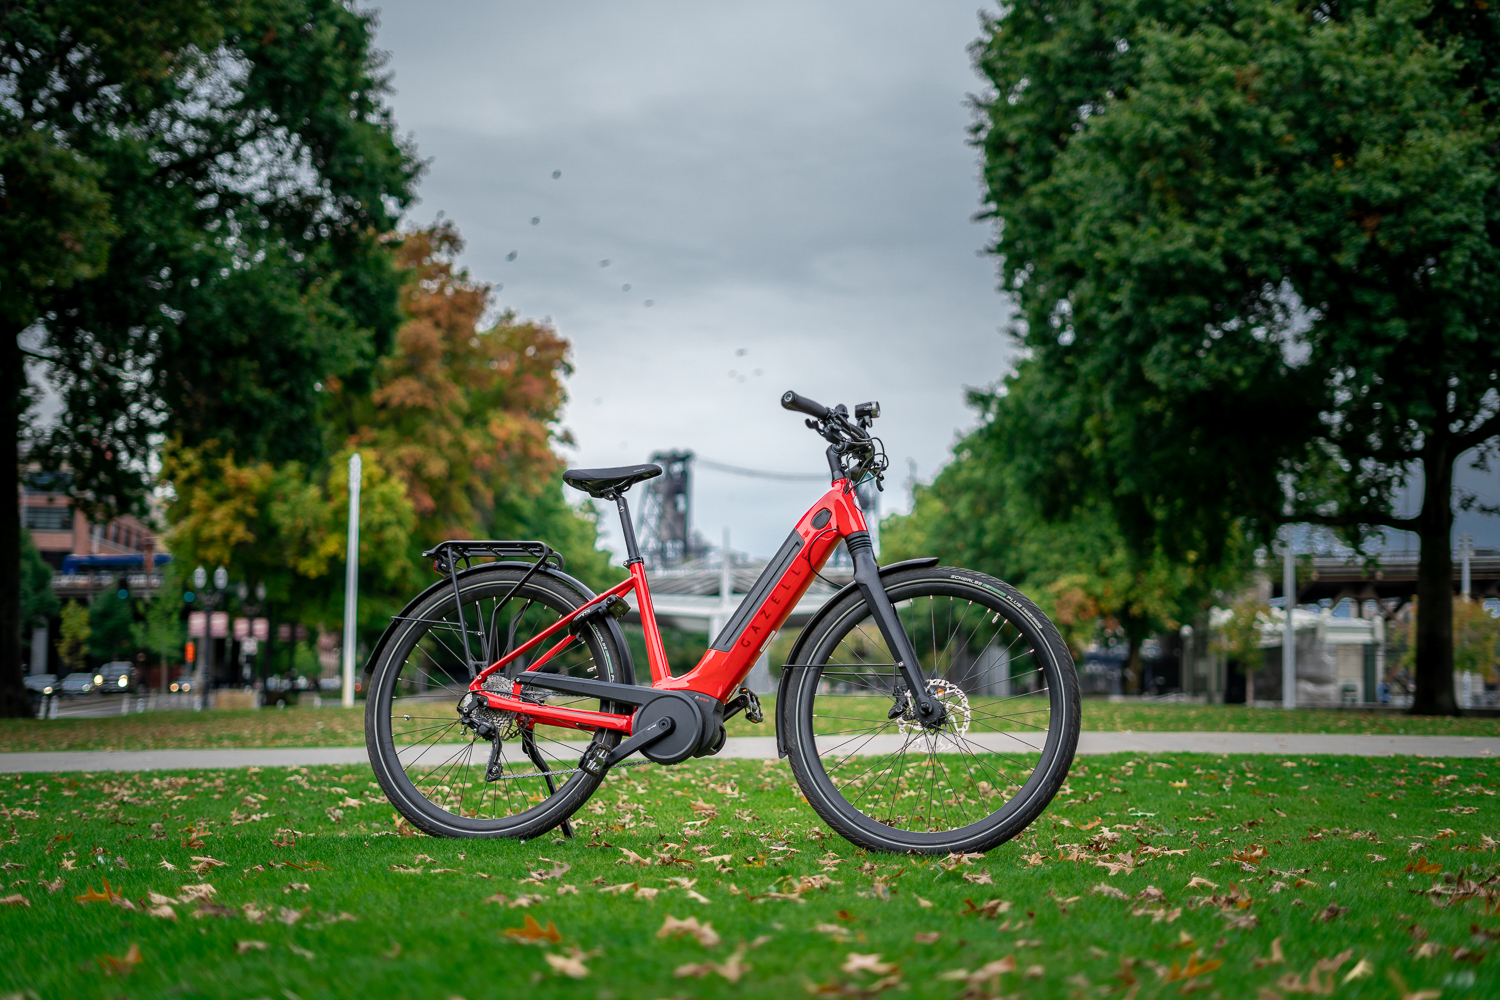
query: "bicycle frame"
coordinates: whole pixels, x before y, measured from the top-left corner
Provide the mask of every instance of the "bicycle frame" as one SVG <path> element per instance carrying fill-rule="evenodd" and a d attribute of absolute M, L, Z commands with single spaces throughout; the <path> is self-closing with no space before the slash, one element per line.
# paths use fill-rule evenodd
<path fill-rule="evenodd" d="M 734 693 L 790 615 L 840 541 L 868 529 L 848 479 L 839 479 L 802 517 L 776 557 L 759 578 L 732 619 L 691 671 L 679 677 L 672 677 L 655 615 L 643 561 L 633 560 L 629 566 L 630 577 L 594 598 L 475 675 L 468 689 L 485 697 L 492 709 L 516 713 L 524 726 L 546 725 L 590 731 L 602 729 L 632 734 L 634 715 L 555 707 L 520 698 L 523 682 L 518 676 L 509 695 L 481 689 L 486 678 L 536 649 L 564 630 L 570 631 L 538 657 L 525 672 L 536 671 L 578 638 L 569 627 L 579 618 L 610 599 L 635 592 L 654 689 L 688 691 L 706 694 L 723 703 Z"/>

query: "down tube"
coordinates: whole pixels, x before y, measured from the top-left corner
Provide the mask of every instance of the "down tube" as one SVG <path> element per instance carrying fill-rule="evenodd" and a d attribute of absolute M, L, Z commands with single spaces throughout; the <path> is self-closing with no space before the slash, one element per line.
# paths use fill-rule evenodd
<path fill-rule="evenodd" d="M 847 479 L 838 481 L 807 511 L 719 636 L 715 638 L 699 664 L 684 676 L 656 681 L 655 688 L 686 689 L 709 694 L 723 702 L 733 695 L 769 643 L 788 618 L 842 538 L 853 533 L 868 530 Z"/>

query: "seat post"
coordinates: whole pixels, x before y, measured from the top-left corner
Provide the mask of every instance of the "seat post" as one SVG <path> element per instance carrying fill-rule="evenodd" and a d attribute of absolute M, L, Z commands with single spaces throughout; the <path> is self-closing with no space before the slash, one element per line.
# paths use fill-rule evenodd
<path fill-rule="evenodd" d="M 625 495 L 621 492 L 613 495 L 617 505 L 627 552 L 626 567 L 630 566 L 644 561 L 639 550 Z"/>

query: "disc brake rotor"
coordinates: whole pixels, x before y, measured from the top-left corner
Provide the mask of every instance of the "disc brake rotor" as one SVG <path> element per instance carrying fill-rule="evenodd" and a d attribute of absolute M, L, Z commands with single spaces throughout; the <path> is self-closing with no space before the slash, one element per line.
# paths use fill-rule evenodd
<path fill-rule="evenodd" d="M 948 715 L 942 726 L 942 730 L 962 735 L 966 734 L 971 724 L 972 711 L 968 697 L 958 685 L 939 678 L 928 680 L 927 693 L 942 705 Z M 897 721 L 898 731 L 906 735 L 926 732 L 913 710 L 909 708 Z"/>

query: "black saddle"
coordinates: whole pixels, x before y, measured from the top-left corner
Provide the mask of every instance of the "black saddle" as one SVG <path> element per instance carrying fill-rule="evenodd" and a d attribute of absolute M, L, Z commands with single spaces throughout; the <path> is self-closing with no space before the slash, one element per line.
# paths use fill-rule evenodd
<path fill-rule="evenodd" d="M 574 469 L 565 471 L 563 477 L 567 484 L 596 498 L 612 498 L 627 491 L 633 484 L 660 476 L 664 470 L 654 463 L 630 466 L 598 469 Z"/>

